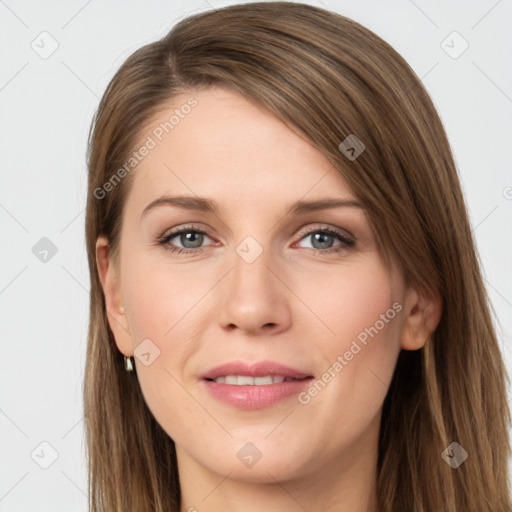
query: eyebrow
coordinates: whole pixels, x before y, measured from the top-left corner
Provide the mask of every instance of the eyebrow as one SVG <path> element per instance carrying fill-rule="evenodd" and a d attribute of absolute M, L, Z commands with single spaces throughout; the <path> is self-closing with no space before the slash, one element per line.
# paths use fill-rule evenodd
<path fill-rule="evenodd" d="M 154 209 L 161 206 L 172 206 L 188 210 L 198 211 L 218 214 L 220 209 L 218 203 L 211 199 L 199 197 L 185 196 L 163 196 L 148 204 L 144 209 L 141 215 L 141 218 Z M 309 213 L 309 212 L 333 208 L 346 207 L 365 209 L 364 205 L 356 200 L 333 198 L 326 198 L 317 200 L 307 201 L 300 200 L 292 204 L 286 213 L 295 215 Z"/>

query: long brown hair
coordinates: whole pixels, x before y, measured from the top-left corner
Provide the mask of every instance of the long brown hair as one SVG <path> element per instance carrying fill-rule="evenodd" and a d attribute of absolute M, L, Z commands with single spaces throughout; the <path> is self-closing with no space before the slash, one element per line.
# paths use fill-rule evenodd
<path fill-rule="evenodd" d="M 384 258 L 397 261 L 407 284 L 427 293 L 439 292 L 444 306 L 437 329 L 421 350 L 400 352 L 392 382 L 384 402 L 379 440 L 377 492 L 380 512 L 511 512 L 508 476 L 510 414 L 506 396 L 506 373 L 499 346 L 454 160 L 442 123 L 424 86 L 404 59 L 384 40 L 349 18 L 305 4 L 284 2 L 257 2 L 196 14 L 178 22 L 167 36 L 134 52 L 115 74 L 101 100 L 89 135 L 86 237 L 91 287 L 90 318 L 84 388 L 84 405 L 91 512 L 157 512 L 180 511 L 180 489 L 174 443 L 148 411 L 136 377 L 126 372 L 107 320 L 107 313 L 95 256 L 95 240 L 101 235 L 107 236 L 114 257 L 118 246 L 123 205 L 136 169 L 105 192 L 105 185 L 126 161 L 152 115 L 178 94 L 221 85 L 274 114 L 324 154 L 366 207 Z M 468 458 L 455 470 L 441 454 L 455 441 L 468 453 Z M 352 134 L 364 143 L 365 149 L 355 160 L 339 149 L 340 143 Z"/>

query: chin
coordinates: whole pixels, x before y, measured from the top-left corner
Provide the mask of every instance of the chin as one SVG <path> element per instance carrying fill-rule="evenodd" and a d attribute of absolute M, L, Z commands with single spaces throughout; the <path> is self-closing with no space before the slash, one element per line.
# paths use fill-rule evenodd
<path fill-rule="evenodd" d="M 277 443 L 270 442 L 262 437 L 260 442 L 255 438 L 254 442 L 248 441 L 237 441 L 222 446 L 217 444 L 217 451 L 207 450 L 211 457 L 205 460 L 203 454 L 196 458 L 197 463 L 220 475 L 225 476 L 229 475 L 229 479 L 242 482 L 263 483 L 272 483 L 294 479 L 304 475 L 312 469 L 308 456 L 303 456 L 288 443 L 281 441 Z"/>

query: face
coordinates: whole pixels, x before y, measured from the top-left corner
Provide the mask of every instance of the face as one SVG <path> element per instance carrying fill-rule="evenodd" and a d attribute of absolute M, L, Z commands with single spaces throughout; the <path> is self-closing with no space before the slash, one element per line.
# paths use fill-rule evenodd
<path fill-rule="evenodd" d="M 103 239 L 98 239 L 97 252 L 112 330 L 121 353 L 135 356 L 136 371 L 146 402 L 158 422 L 176 444 L 180 471 L 200 470 L 256 482 L 299 478 L 329 468 L 331 475 L 356 466 L 362 458 L 375 457 L 381 409 L 392 375 L 400 348 L 415 348 L 407 336 L 419 297 L 405 287 L 400 275 L 384 266 L 366 211 L 324 155 L 280 121 L 240 97 L 220 88 L 178 96 L 155 117 L 148 131 L 141 134 L 141 145 L 149 135 L 155 144 L 134 170 L 132 187 L 124 205 L 118 273 L 102 259 Z M 167 132 L 154 131 L 192 96 L 198 103 Z M 348 202 L 334 207 L 295 211 L 293 206 L 300 201 L 314 202 L 327 199 Z M 217 207 L 213 212 L 205 208 L 205 199 Z M 416 332 L 415 344 L 423 337 Z"/>

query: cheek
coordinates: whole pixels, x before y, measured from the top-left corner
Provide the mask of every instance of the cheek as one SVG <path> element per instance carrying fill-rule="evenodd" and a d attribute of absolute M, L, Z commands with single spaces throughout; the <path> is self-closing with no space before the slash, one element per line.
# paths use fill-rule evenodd
<path fill-rule="evenodd" d="M 130 325 L 132 336 L 136 339 L 149 337 L 155 339 L 155 343 L 162 344 L 170 338 L 174 332 L 180 328 L 182 319 L 186 320 L 187 313 L 199 300 L 205 289 L 204 281 L 194 274 L 191 279 L 191 272 L 186 270 L 184 266 L 166 262 L 164 250 L 154 248 L 144 254 L 137 255 L 133 254 L 126 262 L 123 280 L 123 294 L 130 313 Z"/>
<path fill-rule="evenodd" d="M 387 327 L 393 322 L 382 324 L 381 315 L 386 316 L 386 312 L 391 309 L 387 317 L 395 317 L 395 312 L 392 308 L 393 303 L 400 297 L 400 289 L 394 289 L 389 273 L 382 265 L 380 261 L 372 256 L 365 261 L 361 261 L 356 265 L 339 266 L 334 272 L 332 268 L 323 270 L 321 274 L 315 273 L 314 277 L 309 276 L 304 279 L 297 280 L 297 286 L 298 294 L 309 308 L 316 313 L 317 320 L 324 326 L 323 347 L 328 339 L 328 345 L 337 352 L 348 344 L 359 335 L 364 339 L 364 333 L 378 322 L 377 330 L 388 331 Z M 315 316 L 307 315 L 314 320 Z"/>
<path fill-rule="evenodd" d="M 170 437 L 185 435 L 189 428 L 212 428 L 212 425 L 205 425 L 207 419 L 183 385 L 183 370 L 187 368 L 190 357 L 198 348 L 195 342 L 191 341 L 197 338 L 196 331 L 201 324 L 196 321 L 206 303 L 199 302 L 207 289 L 208 281 L 205 276 L 199 279 L 190 279 L 182 266 L 171 268 L 162 263 L 161 255 L 157 258 L 146 255 L 138 256 L 132 253 L 130 259 L 124 264 L 123 294 L 129 316 L 130 331 L 136 358 L 137 375 L 145 401 L 154 416 Z"/>
<path fill-rule="evenodd" d="M 315 385 L 306 390 L 302 403 L 308 403 L 330 417 L 334 416 L 346 423 L 350 417 L 355 431 L 369 422 L 380 407 L 388 389 L 400 348 L 399 337 L 402 319 L 401 289 L 394 285 L 389 273 L 376 258 L 363 266 L 350 268 L 324 277 L 323 282 L 328 283 L 322 289 L 322 293 L 309 293 L 308 304 L 318 315 L 325 326 L 323 336 L 315 338 L 315 353 L 320 354 L 320 373 Z M 340 404 L 339 408 L 332 408 L 333 403 Z"/>

